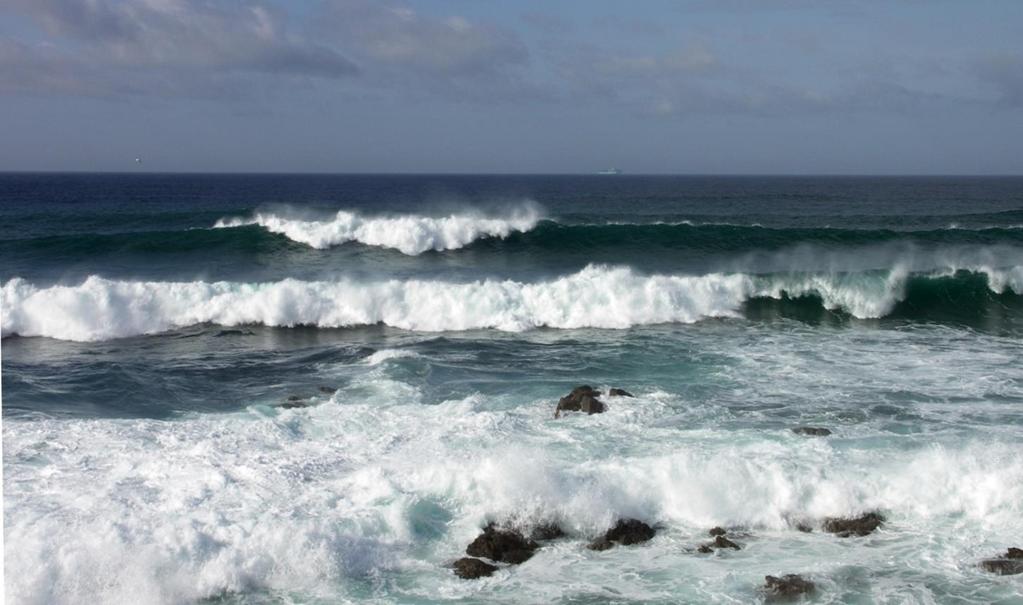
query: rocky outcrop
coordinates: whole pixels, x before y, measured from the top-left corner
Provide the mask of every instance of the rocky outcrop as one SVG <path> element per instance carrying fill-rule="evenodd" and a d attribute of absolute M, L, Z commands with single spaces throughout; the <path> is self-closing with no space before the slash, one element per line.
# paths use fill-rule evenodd
<path fill-rule="evenodd" d="M 645 542 L 653 538 L 656 532 L 652 527 L 636 519 L 621 519 L 601 537 L 594 541 L 587 547 L 591 550 L 607 550 L 617 544 L 624 545 L 631 545 Z"/>
<path fill-rule="evenodd" d="M 795 427 L 790 430 L 798 435 L 824 437 L 833 434 L 829 429 L 820 427 L 799 426 L 801 427 Z"/>
<path fill-rule="evenodd" d="M 885 519 L 879 512 L 869 512 L 859 517 L 853 518 L 839 518 L 833 517 L 825 518 L 822 524 L 823 531 L 835 534 L 840 537 L 865 536 L 873 532 L 882 525 Z"/>
<path fill-rule="evenodd" d="M 610 388 L 608 392 L 608 397 L 634 397 L 634 395 L 627 391 L 623 389 L 619 388 Z"/>
<path fill-rule="evenodd" d="M 730 540 L 723 534 L 711 534 L 716 536 L 713 541 L 701 545 L 697 550 L 701 553 L 712 553 L 716 549 L 730 549 L 739 550 L 742 548 L 737 544 Z M 717 530 L 722 528 L 713 528 Z"/>
<path fill-rule="evenodd" d="M 543 523 L 533 528 L 530 534 L 530 539 L 537 542 L 555 540 L 563 537 L 566 535 L 560 526 L 554 523 Z"/>
<path fill-rule="evenodd" d="M 505 529 L 499 529 L 495 524 L 489 524 L 483 531 L 466 549 L 466 554 L 476 557 L 480 557 L 511 564 L 519 564 L 531 558 L 539 545 L 534 541 L 526 538 L 516 531 Z"/>
<path fill-rule="evenodd" d="M 456 575 L 464 579 L 475 579 L 492 575 L 498 568 L 478 559 L 466 557 L 455 561 L 452 566 Z"/>
<path fill-rule="evenodd" d="M 717 526 L 710 529 L 708 533 L 712 536 L 722 536 L 727 533 L 725 529 L 719 526 Z"/>
<path fill-rule="evenodd" d="M 567 395 L 561 398 L 558 403 L 556 409 L 555 418 L 560 417 L 561 413 L 567 411 L 580 411 L 589 414 L 601 413 L 605 411 L 607 406 L 597 398 L 602 394 L 588 385 L 582 385 L 575 388 Z"/>
<path fill-rule="evenodd" d="M 1014 575 L 1023 573 L 1023 549 L 1010 547 L 1004 555 L 994 558 L 982 560 L 980 566 L 986 571 L 1000 575 Z"/>
<path fill-rule="evenodd" d="M 799 575 L 795 574 L 788 574 L 780 577 L 770 576 L 766 576 L 763 591 L 769 601 L 775 601 L 792 600 L 802 596 L 812 594 L 816 589 L 815 584 Z"/>

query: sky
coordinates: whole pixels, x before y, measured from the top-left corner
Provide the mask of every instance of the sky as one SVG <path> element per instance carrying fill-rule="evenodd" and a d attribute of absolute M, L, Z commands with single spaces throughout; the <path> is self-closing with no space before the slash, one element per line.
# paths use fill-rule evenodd
<path fill-rule="evenodd" d="M 613 166 L 632 174 L 1023 174 L 1023 2 L 1016 0 L 679 0 L 673 1 L 319 0 L 0 0 L 0 171 L 319 172 L 590 173 Z"/>

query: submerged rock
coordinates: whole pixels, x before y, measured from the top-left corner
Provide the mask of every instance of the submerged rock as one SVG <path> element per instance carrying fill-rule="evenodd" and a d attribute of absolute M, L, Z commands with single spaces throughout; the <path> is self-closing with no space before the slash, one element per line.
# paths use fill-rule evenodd
<path fill-rule="evenodd" d="M 555 418 L 559 418 L 562 411 L 582 411 L 588 414 L 603 413 L 607 408 L 597 397 L 602 394 L 588 385 L 582 385 L 575 388 L 567 395 L 561 398 L 557 404 Z"/>
<path fill-rule="evenodd" d="M 823 531 L 836 534 L 840 537 L 865 536 L 870 534 L 883 524 L 885 519 L 879 512 L 869 512 L 859 517 L 853 518 L 825 518 L 822 524 Z"/>
<path fill-rule="evenodd" d="M 627 391 L 623 389 L 619 388 L 611 388 L 608 392 L 608 397 L 634 397 L 634 395 Z"/>
<path fill-rule="evenodd" d="M 285 409 L 300 408 L 308 407 L 311 403 L 306 399 L 297 395 L 291 395 L 283 402 L 278 404 L 278 407 Z"/>
<path fill-rule="evenodd" d="M 808 436 L 818 436 L 822 437 L 831 435 L 832 433 L 829 429 L 820 427 L 799 426 L 801 427 L 795 427 L 791 429 L 796 434 Z"/>
<path fill-rule="evenodd" d="M 539 546 L 535 541 L 527 539 L 517 532 L 511 530 L 499 529 L 493 524 L 489 524 L 483 531 L 466 549 L 467 554 L 476 557 L 481 557 L 497 561 L 513 564 L 518 564 L 528 560 Z"/>
<path fill-rule="evenodd" d="M 464 579 L 475 579 L 492 575 L 498 568 L 478 559 L 466 557 L 455 561 L 452 566 L 456 575 Z"/>
<path fill-rule="evenodd" d="M 740 546 L 727 538 L 722 534 L 711 534 L 715 535 L 715 539 L 711 542 L 703 544 L 698 548 L 698 552 L 703 553 L 712 553 L 716 549 L 731 548 L 729 549 L 740 550 Z"/>
<path fill-rule="evenodd" d="M 791 599 L 810 594 L 814 592 L 816 588 L 813 582 L 805 579 L 801 576 L 796 574 L 788 574 L 781 577 L 777 577 L 769 575 L 765 577 L 765 584 L 763 589 L 768 599 L 773 601 Z"/>
<path fill-rule="evenodd" d="M 590 550 L 607 550 L 616 544 L 627 545 L 637 544 L 648 541 L 654 537 L 656 532 L 652 527 L 636 519 L 620 519 L 614 526 L 608 530 L 603 537 L 599 538 L 588 545 Z"/>
<path fill-rule="evenodd" d="M 980 564 L 982 568 L 989 572 L 1001 575 L 1014 575 L 1023 573 L 1023 549 L 1010 547 L 1003 556 L 995 558 L 982 560 Z"/>
<path fill-rule="evenodd" d="M 325 394 L 329 395 L 333 395 L 338 389 L 336 387 L 320 386 L 318 388 L 319 392 Z"/>

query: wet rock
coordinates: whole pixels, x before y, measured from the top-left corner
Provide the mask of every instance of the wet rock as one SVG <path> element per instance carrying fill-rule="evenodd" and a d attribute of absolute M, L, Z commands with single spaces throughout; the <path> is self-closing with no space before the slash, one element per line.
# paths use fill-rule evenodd
<path fill-rule="evenodd" d="M 982 560 L 980 566 L 986 571 L 1000 575 L 1014 575 L 1023 573 L 1023 549 L 1010 547 L 1003 556 L 995 558 Z"/>
<path fill-rule="evenodd" d="M 726 534 L 726 530 L 719 526 L 717 526 L 710 529 L 708 533 L 712 536 L 722 536 Z"/>
<path fill-rule="evenodd" d="M 608 397 L 634 397 L 634 395 L 627 391 L 623 389 L 619 388 L 611 388 L 608 392 Z"/>
<path fill-rule="evenodd" d="M 716 549 L 731 548 L 729 549 L 740 550 L 740 546 L 727 538 L 722 534 L 711 534 L 716 536 L 712 542 L 706 543 L 698 547 L 697 551 L 701 553 L 712 553 Z"/>
<path fill-rule="evenodd" d="M 796 522 L 795 528 L 799 531 L 805 533 L 812 533 L 813 527 L 809 523 L 803 522 Z"/>
<path fill-rule="evenodd" d="M 302 408 L 310 406 L 310 402 L 306 399 L 297 395 L 291 395 L 283 402 L 277 406 L 284 409 Z"/>
<path fill-rule="evenodd" d="M 869 512 L 859 517 L 853 518 L 827 518 L 823 520 L 822 527 L 823 531 L 836 534 L 840 537 L 865 536 L 871 533 L 883 524 L 884 518 L 880 513 L 874 512 Z"/>
<path fill-rule="evenodd" d="M 804 595 L 808 595 L 814 592 L 816 587 L 813 582 L 805 579 L 799 575 L 795 574 L 788 574 L 780 577 L 770 576 L 765 576 L 765 584 L 763 589 L 768 599 L 773 601 L 794 599 Z"/>
<path fill-rule="evenodd" d="M 563 537 L 566 535 L 559 525 L 552 523 L 546 523 L 537 526 L 533 529 L 530 535 L 530 539 L 534 541 L 546 541 L 558 539 Z"/>
<path fill-rule="evenodd" d="M 475 579 L 492 575 L 498 568 L 478 559 L 466 557 L 455 561 L 452 566 L 456 575 L 464 579 Z"/>
<path fill-rule="evenodd" d="M 650 540 L 657 533 L 652 527 L 636 519 L 619 519 L 615 525 L 606 532 L 604 536 L 590 543 L 587 548 L 594 550 L 607 550 L 616 544 L 627 545 L 638 544 Z"/>
<path fill-rule="evenodd" d="M 512 564 L 518 564 L 528 560 L 539 546 L 536 542 L 525 538 L 520 533 L 511 530 L 499 529 L 493 524 L 487 526 L 479 536 L 466 547 L 466 554 Z"/>
<path fill-rule="evenodd" d="M 329 395 L 333 395 L 338 389 L 336 387 L 320 386 L 318 389 L 320 393 Z"/>
<path fill-rule="evenodd" d="M 656 532 L 652 527 L 641 521 L 634 519 L 624 519 L 618 521 L 614 527 L 607 531 L 605 538 L 611 541 L 626 545 L 630 545 L 645 542 L 653 538 Z"/>
<path fill-rule="evenodd" d="M 799 426 L 801 427 L 795 427 L 790 430 L 797 434 L 807 436 L 814 436 L 823 437 L 831 435 L 832 433 L 829 429 L 820 427 Z"/>
<path fill-rule="evenodd" d="M 561 398 L 557 405 L 555 417 L 558 418 L 563 411 L 583 411 L 589 414 L 601 413 L 605 411 L 606 407 L 597 397 L 601 395 L 600 391 L 597 391 L 588 385 L 582 385 L 575 388 L 567 395 Z"/>

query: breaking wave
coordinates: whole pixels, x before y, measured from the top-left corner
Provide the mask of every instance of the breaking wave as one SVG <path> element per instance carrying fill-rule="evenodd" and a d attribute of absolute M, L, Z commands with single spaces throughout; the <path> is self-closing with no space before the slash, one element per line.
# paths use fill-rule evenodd
<path fill-rule="evenodd" d="M 354 241 L 369 245 L 396 249 L 407 255 L 417 255 L 430 250 L 439 251 L 461 248 L 481 238 L 496 237 L 503 238 L 515 232 L 523 232 L 532 229 L 542 218 L 541 208 L 533 202 L 525 202 L 496 217 L 479 211 L 469 211 L 442 216 L 408 215 L 392 215 L 370 216 L 343 209 L 332 216 L 321 219 L 290 217 L 287 213 L 259 212 L 248 218 L 227 218 L 218 220 L 214 228 L 230 228 L 257 224 L 270 232 L 282 234 L 290 239 L 318 249 L 324 249 Z"/>
<path fill-rule="evenodd" d="M 973 298 L 979 305 L 996 297 L 1010 298 L 1017 308 L 1023 290 L 1023 266 L 1000 269 L 982 267 L 916 274 L 900 268 L 869 273 L 748 275 L 741 273 L 692 276 L 640 274 L 628 268 L 590 265 L 580 272 L 548 281 L 529 283 L 507 280 L 484 280 L 465 283 L 421 280 L 355 281 L 303 281 L 291 279 L 264 283 L 121 281 L 92 276 L 79 285 L 38 287 L 18 277 L 2 285 L 2 335 L 43 336 L 66 340 L 89 341 L 155 333 L 194 324 L 341 327 L 381 324 L 411 331 L 457 331 L 483 329 L 519 331 L 542 327 L 564 329 L 592 328 L 621 329 L 639 325 L 695 322 L 706 318 L 739 317 L 749 303 L 764 299 L 779 300 L 802 299 L 829 310 L 864 319 L 898 315 L 926 319 L 935 307 L 947 303 L 962 310 L 966 299 Z"/>

